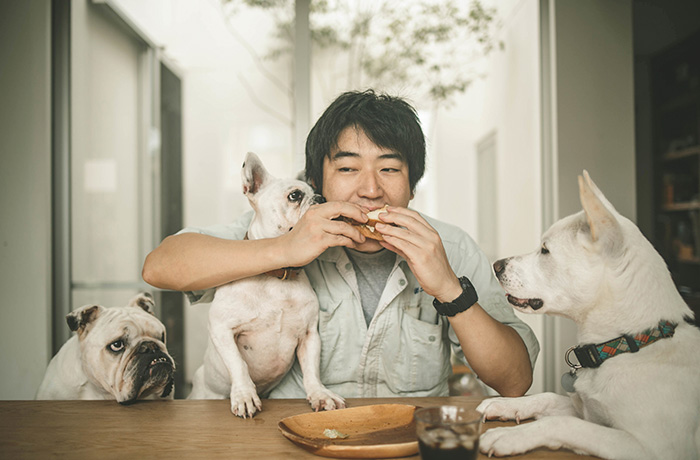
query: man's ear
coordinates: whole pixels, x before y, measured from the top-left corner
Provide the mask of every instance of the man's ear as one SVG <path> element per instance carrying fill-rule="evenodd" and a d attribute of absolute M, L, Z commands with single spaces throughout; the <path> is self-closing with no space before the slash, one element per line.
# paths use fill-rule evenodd
<path fill-rule="evenodd" d="M 586 215 L 591 234 L 592 240 L 598 244 L 600 248 L 604 250 L 609 254 L 614 255 L 622 247 L 623 237 L 622 231 L 618 220 L 615 215 L 615 211 L 589 176 L 588 172 L 584 170 L 583 175 L 578 177 L 580 200 Z"/>
<path fill-rule="evenodd" d="M 97 319 L 104 309 L 104 307 L 97 305 L 85 305 L 73 311 L 66 316 L 67 323 L 71 331 L 77 331 L 81 336 L 88 330 L 90 325 Z"/>
<path fill-rule="evenodd" d="M 150 293 L 146 292 L 142 292 L 133 297 L 129 302 L 127 306 L 134 307 L 139 307 L 148 313 L 155 315 L 155 303 L 153 298 Z"/>
<path fill-rule="evenodd" d="M 263 184 L 268 180 L 269 174 L 256 154 L 250 151 L 246 156 L 245 160 L 242 166 L 241 176 L 242 176 L 243 193 L 247 196 L 252 196 L 258 193 Z"/>

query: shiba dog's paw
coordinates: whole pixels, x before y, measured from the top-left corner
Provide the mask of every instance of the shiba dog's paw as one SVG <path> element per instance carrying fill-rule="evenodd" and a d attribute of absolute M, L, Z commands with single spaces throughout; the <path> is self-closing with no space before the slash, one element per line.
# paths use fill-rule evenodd
<path fill-rule="evenodd" d="M 484 414 L 486 420 L 499 420 L 506 421 L 515 420 L 517 424 L 522 420 L 533 417 L 531 409 L 527 407 L 527 401 L 523 401 L 524 398 L 505 398 L 499 397 L 485 400 L 481 402 L 477 408 L 478 411 Z"/>
<path fill-rule="evenodd" d="M 491 428 L 481 435 L 479 442 L 479 448 L 482 453 L 489 456 L 507 456 L 521 454 L 540 446 L 540 435 L 537 428 L 532 428 L 530 423 L 518 426 L 512 427 L 503 427 Z"/>

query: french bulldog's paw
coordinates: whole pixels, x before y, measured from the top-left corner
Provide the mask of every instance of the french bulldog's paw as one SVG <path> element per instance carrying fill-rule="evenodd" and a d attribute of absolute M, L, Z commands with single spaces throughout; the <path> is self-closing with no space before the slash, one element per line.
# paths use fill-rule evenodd
<path fill-rule="evenodd" d="M 527 409 L 527 404 L 523 404 L 522 398 L 509 398 L 497 397 L 484 400 L 477 406 L 476 410 L 485 415 L 486 420 L 494 420 L 496 419 L 504 421 L 515 420 L 517 424 L 522 420 L 529 418 L 532 416 Z"/>
<path fill-rule="evenodd" d="M 251 388 L 235 389 L 232 387 L 230 396 L 231 402 L 231 410 L 234 415 L 244 418 L 253 417 L 256 412 L 262 410 L 262 404 L 254 386 Z"/>
<path fill-rule="evenodd" d="M 538 447 L 536 439 L 539 436 L 530 429 L 529 423 L 523 425 L 512 427 L 503 427 L 491 428 L 481 435 L 479 442 L 479 448 L 482 453 L 489 456 L 507 456 L 521 454 Z"/>
<path fill-rule="evenodd" d="M 320 410 L 332 410 L 345 408 L 345 402 L 342 397 L 324 388 L 320 388 L 307 393 L 307 400 L 310 404 L 313 410 L 317 412 Z"/>

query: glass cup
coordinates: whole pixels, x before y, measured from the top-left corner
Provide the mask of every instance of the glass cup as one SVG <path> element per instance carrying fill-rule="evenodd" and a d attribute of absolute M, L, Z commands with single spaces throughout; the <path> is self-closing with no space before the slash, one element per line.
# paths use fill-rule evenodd
<path fill-rule="evenodd" d="M 421 459 L 426 460 L 441 460 L 454 459 L 467 460 L 476 459 L 478 454 L 478 443 L 483 423 L 483 415 L 475 410 L 465 407 L 444 405 L 442 406 L 422 408 L 415 411 L 414 415 Z"/>

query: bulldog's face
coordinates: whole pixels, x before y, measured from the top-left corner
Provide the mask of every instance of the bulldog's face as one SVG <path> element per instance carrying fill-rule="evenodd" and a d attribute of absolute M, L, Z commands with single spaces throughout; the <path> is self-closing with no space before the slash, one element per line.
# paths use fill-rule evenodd
<path fill-rule="evenodd" d="M 139 294 L 131 300 L 128 306 L 107 308 L 97 305 L 87 305 L 73 311 L 66 317 L 69 327 L 79 335 L 83 371 L 94 383 L 112 394 L 119 403 L 128 404 L 155 393 L 163 397 L 169 396 L 173 386 L 174 362 L 166 348 L 166 331 L 164 326 L 153 314 L 154 301 L 149 294 Z"/>

